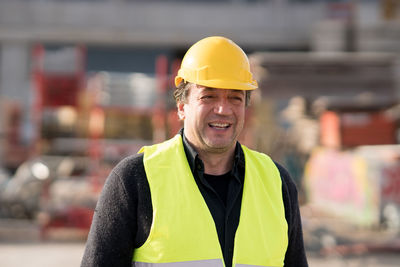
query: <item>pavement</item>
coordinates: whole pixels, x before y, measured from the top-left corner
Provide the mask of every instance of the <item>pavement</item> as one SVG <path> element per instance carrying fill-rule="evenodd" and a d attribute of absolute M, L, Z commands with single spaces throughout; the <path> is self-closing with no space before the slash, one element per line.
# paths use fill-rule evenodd
<path fill-rule="evenodd" d="M 24 266 L 37 267 L 69 267 L 80 266 L 80 262 L 83 255 L 85 243 L 81 242 L 31 242 L 29 243 L 0 243 L 0 266 L 5 267 L 20 267 Z M 345 257 L 338 255 L 321 256 L 313 255 L 308 255 L 309 266 L 312 267 L 400 267 L 400 255 L 393 253 L 372 253 L 370 254 L 362 254 Z"/>
<path fill-rule="evenodd" d="M 83 255 L 84 247 L 84 243 L 47 243 L 30 242 L 26 243 L 0 243 L 0 266 L 5 267 L 18 267 L 22 266 L 39 267 L 67 267 L 80 266 L 80 261 Z"/>
<path fill-rule="evenodd" d="M 339 228 L 338 224 L 319 219 L 317 223 L 305 220 L 303 226 L 307 255 L 310 267 L 400 267 L 400 242 L 398 236 L 385 232 L 348 229 L 344 229 L 343 225 Z M 7 220 L 0 220 L 0 267 L 17 267 L 21 266 L 40 267 L 67 267 L 80 266 L 85 246 L 85 242 L 82 232 L 72 229 L 53 229 L 49 234 L 44 242 L 40 233 L 40 229 L 36 224 L 29 221 Z M 341 230 L 335 231 L 332 226 Z M 353 230 L 352 234 L 348 233 Z"/>

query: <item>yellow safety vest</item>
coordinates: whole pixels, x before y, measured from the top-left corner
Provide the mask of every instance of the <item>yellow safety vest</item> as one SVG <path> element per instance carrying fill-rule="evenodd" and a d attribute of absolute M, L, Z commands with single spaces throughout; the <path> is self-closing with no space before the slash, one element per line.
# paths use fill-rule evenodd
<path fill-rule="evenodd" d="M 181 136 L 177 136 L 163 143 L 142 148 L 140 152 L 144 152 L 144 167 L 150 187 L 153 211 L 153 220 L 149 236 L 145 243 L 140 247 L 134 250 L 132 266 L 144 267 L 161 265 L 161 267 L 190 266 L 224 266 L 223 257 L 215 225 L 212 216 L 194 179 L 185 154 Z M 283 266 L 288 243 L 287 225 L 282 196 L 282 186 L 279 171 L 271 159 L 264 154 L 254 151 L 242 146 L 245 158 L 245 175 L 240 218 L 234 241 L 233 266 Z"/>

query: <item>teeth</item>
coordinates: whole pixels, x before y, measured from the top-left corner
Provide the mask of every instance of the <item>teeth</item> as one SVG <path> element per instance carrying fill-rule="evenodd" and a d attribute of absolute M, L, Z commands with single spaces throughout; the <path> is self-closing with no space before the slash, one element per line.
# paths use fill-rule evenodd
<path fill-rule="evenodd" d="M 227 123 L 210 123 L 210 126 L 215 127 L 221 128 L 225 128 L 229 127 L 229 124 Z"/>

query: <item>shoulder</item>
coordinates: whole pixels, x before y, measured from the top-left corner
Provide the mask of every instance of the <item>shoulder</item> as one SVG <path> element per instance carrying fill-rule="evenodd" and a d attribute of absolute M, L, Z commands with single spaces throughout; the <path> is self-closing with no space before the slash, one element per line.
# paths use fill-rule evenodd
<path fill-rule="evenodd" d="M 132 174 L 138 171 L 138 168 L 143 168 L 143 153 L 139 153 L 139 154 L 132 155 L 127 157 L 123 159 L 114 167 L 113 172 L 118 175 L 121 176 Z"/>
<path fill-rule="evenodd" d="M 286 208 L 290 211 L 293 207 L 297 207 L 298 205 L 298 194 L 296 185 L 289 173 L 283 166 L 276 162 L 274 162 L 279 171 L 282 182 L 282 193 L 283 199 L 285 203 Z"/>
<path fill-rule="evenodd" d="M 275 165 L 279 171 L 282 181 L 283 186 L 286 186 L 288 190 L 290 190 L 291 193 L 293 190 L 297 192 L 296 185 L 293 180 L 289 173 L 283 166 L 278 163 L 274 161 Z"/>
<path fill-rule="evenodd" d="M 123 186 L 127 192 L 138 191 L 132 189 L 135 189 L 141 185 L 146 181 L 146 176 L 144 167 L 143 162 L 143 153 L 132 155 L 123 159 L 115 166 L 111 172 L 109 179 L 114 178 L 113 180 L 117 180 Z"/>
<path fill-rule="evenodd" d="M 296 185 L 291 177 L 289 173 L 283 166 L 276 162 L 274 162 L 276 166 L 279 171 L 282 182 L 282 196 L 285 208 L 285 212 L 286 218 L 289 224 L 289 227 L 291 227 L 295 218 L 294 213 L 296 213 L 298 209 L 298 194 L 297 190 Z"/>

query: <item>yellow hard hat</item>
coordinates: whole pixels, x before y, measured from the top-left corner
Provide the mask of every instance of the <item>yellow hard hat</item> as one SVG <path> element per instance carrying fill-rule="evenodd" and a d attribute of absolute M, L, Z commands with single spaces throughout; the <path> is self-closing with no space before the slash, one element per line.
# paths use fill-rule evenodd
<path fill-rule="evenodd" d="M 182 61 L 181 67 L 175 79 L 175 85 L 177 86 L 183 81 L 189 82 L 208 87 L 224 89 L 253 90 L 258 88 L 258 84 L 253 78 L 250 68 L 249 60 L 243 50 L 236 44 L 232 41 L 224 37 L 216 36 L 211 36 L 203 39 L 194 44 L 186 53 Z"/>

